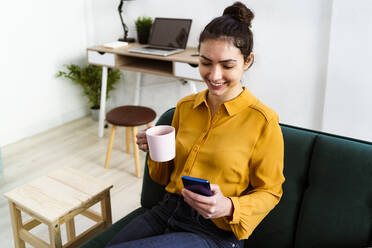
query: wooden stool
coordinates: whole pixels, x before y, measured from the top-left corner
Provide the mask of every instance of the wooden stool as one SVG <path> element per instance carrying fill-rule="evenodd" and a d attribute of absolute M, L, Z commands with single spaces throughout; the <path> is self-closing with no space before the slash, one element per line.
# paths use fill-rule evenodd
<path fill-rule="evenodd" d="M 147 107 L 139 106 L 131 106 L 121 106 L 113 109 L 107 113 L 106 117 L 106 121 L 112 125 L 107 153 L 105 165 L 105 168 L 108 168 L 109 163 L 110 159 L 117 126 L 122 126 L 126 127 L 126 152 L 129 153 L 130 151 L 130 135 L 132 135 L 133 149 L 135 161 L 136 175 L 138 177 L 140 177 L 140 169 L 139 154 L 139 150 L 136 144 L 136 139 L 137 127 L 145 124 L 148 126 L 155 119 L 156 115 L 155 111 Z"/>
<path fill-rule="evenodd" d="M 110 191 L 112 185 L 89 176 L 70 168 L 65 168 L 52 173 L 15 189 L 5 194 L 8 199 L 14 238 L 15 248 L 25 248 L 25 241 L 34 247 L 43 248 L 68 248 L 77 247 L 112 224 L 112 220 L 110 198 Z M 83 215 L 98 223 L 76 237 L 74 217 L 79 214 Z M 28 231 L 42 223 L 48 226 L 50 240 L 49 244 Z M 60 226 L 66 223 L 67 243 L 62 245 Z M 101 214 L 88 209 L 88 208 L 101 201 Z M 21 211 L 32 217 L 32 219 L 24 223 L 22 220 Z"/>

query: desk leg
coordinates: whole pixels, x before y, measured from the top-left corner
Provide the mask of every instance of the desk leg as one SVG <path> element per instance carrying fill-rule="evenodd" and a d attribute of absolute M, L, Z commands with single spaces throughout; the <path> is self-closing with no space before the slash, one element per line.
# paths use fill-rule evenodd
<path fill-rule="evenodd" d="M 190 87 L 191 93 L 193 94 L 197 93 L 197 90 L 196 85 L 194 81 L 188 80 L 188 83 Z"/>
<path fill-rule="evenodd" d="M 17 248 L 25 248 L 25 244 L 24 240 L 21 239 L 19 233 L 22 228 L 23 228 L 21 212 L 16 208 L 14 203 L 10 201 L 9 202 L 9 206 L 11 218 L 13 233 L 14 240 L 15 246 Z"/>
<path fill-rule="evenodd" d="M 66 223 L 66 227 L 67 241 L 71 241 L 75 239 L 76 235 L 75 226 L 74 217 L 71 218 L 73 219 L 68 220 Z"/>
<path fill-rule="evenodd" d="M 137 72 L 136 78 L 135 95 L 134 101 L 134 105 L 139 105 L 140 103 L 141 92 L 142 80 L 142 74 L 141 72 Z"/>
<path fill-rule="evenodd" d="M 49 229 L 50 243 L 52 248 L 62 248 L 62 242 L 61 238 L 60 225 L 57 223 L 51 223 L 53 224 L 49 224 L 48 229 Z"/>
<path fill-rule="evenodd" d="M 101 210 L 102 218 L 105 224 L 105 227 L 107 227 L 111 226 L 112 222 L 111 204 L 110 193 L 110 192 L 108 189 L 104 194 L 104 196 L 102 200 L 101 201 Z"/>
<path fill-rule="evenodd" d="M 104 131 L 105 110 L 106 106 L 106 98 L 107 80 L 108 68 L 106 67 L 102 67 L 102 72 L 101 91 L 100 109 L 99 116 L 99 120 L 98 135 L 99 137 L 103 137 Z"/>

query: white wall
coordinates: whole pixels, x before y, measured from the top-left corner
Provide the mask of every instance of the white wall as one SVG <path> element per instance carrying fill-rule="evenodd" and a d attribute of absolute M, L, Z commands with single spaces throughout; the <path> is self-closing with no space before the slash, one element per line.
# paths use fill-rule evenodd
<path fill-rule="evenodd" d="M 333 2 L 333 14 L 332 21 L 329 58 L 326 97 L 324 112 L 324 117 L 323 130 L 329 132 L 372 141 L 372 117 L 371 113 L 372 105 L 372 20 L 372 1 L 368 0 L 360 0 L 351 2 L 346 0 L 338 0 Z"/>
<path fill-rule="evenodd" d="M 79 88 L 68 81 L 53 77 L 63 64 L 74 62 L 84 63 L 86 46 L 114 41 L 123 34 L 117 10 L 119 1 L 86 0 L 82 1 L 54 1 L 38 0 L 32 1 L 20 0 L 1 3 L 0 10 L 0 26 L 2 33 L 0 44 L 3 49 L 0 58 L 1 67 L 0 100 L 0 146 L 16 141 L 87 114 L 87 104 Z M 245 85 L 264 102 L 279 113 L 282 122 L 314 129 L 321 129 L 324 118 L 324 129 L 333 118 L 328 113 L 332 113 L 332 83 L 327 89 L 327 100 L 324 112 L 327 117 L 323 118 L 324 99 L 327 76 L 327 64 L 330 71 L 328 78 L 330 82 L 337 73 L 332 59 L 328 62 L 329 36 L 332 8 L 332 0 L 249 0 L 244 2 L 253 9 L 256 15 L 253 24 L 256 60 L 254 65 L 245 75 Z M 182 1 L 166 0 L 137 0 L 124 3 L 124 18 L 130 29 L 129 36 L 136 36 L 134 21 L 139 15 L 193 18 L 189 45 L 197 45 L 197 38 L 202 29 L 212 18 L 220 15 L 225 7 L 235 1 L 195 0 Z M 141 104 L 155 108 L 159 114 L 169 107 L 174 106 L 179 98 L 189 93 L 188 85 L 182 85 L 177 81 L 168 78 L 145 75 L 141 96 Z M 135 72 L 124 72 L 124 79 L 119 83 L 108 104 L 110 108 L 118 105 L 133 103 L 133 97 Z M 358 54 L 353 55 L 353 63 L 365 55 L 370 57 L 370 51 L 360 47 Z M 365 66 L 354 68 L 363 74 L 361 84 L 365 85 L 369 77 Z M 337 33 L 332 33 L 330 55 L 337 54 L 332 50 L 338 40 Z M 367 41 L 351 44 L 367 47 Z M 371 9 L 366 7 L 368 0 L 364 0 L 365 13 Z M 198 90 L 204 89 L 204 84 L 198 83 Z M 349 8 L 344 0 L 339 6 L 344 5 L 345 9 Z M 361 114 L 369 109 L 361 107 Z M 365 91 L 356 94 L 360 98 Z M 371 102 L 357 102 L 359 108 L 362 103 Z M 354 82 L 361 78 L 353 77 Z M 364 57 L 363 61 L 371 61 Z M 339 61 L 336 56 L 333 61 Z M 346 74 L 351 77 L 356 74 Z"/>
<path fill-rule="evenodd" d="M 287 0 L 276 1 L 270 0 L 250 0 L 245 2 L 256 14 L 253 24 L 253 30 L 255 37 L 255 44 L 254 51 L 256 55 L 255 64 L 245 75 L 245 85 L 260 99 L 279 113 L 282 122 L 314 129 L 320 129 L 322 119 L 324 91 L 326 76 L 329 34 L 332 1 L 316 0 L 309 1 Z M 129 36 L 136 37 L 134 22 L 137 17 L 143 15 L 154 17 L 176 17 L 193 19 L 188 45 L 196 47 L 198 37 L 204 26 L 213 18 L 221 15 L 224 8 L 236 1 L 194 0 L 183 1 L 165 0 L 160 1 L 144 0 L 137 0 L 124 3 L 124 18 L 129 28 Z M 178 99 L 188 93 L 188 87 L 166 78 L 146 76 L 145 84 L 142 93 L 142 104 L 154 107 L 159 113 L 168 108 L 175 105 Z M 98 44 L 114 40 L 123 34 L 118 14 L 116 10 L 118 1 L 107 1 L 93 0 L 93 7 L 95 32 L 95 39 Z M 112 105 L 131 102 L 134 87 L 129 84 L 134 81 L 133 74 L 125 72 L 127 81 L 118 87 L 111 100 Z M 155 90 L 160 102 L 148 97 Z M 198 83 L 199 89 L 204 89 L 204 84 Z M 176 94 L 168 94 L 175 91 L 180 93 Z"/>
<path fill-rule="evenodd" d="M 0 27 L 1 33 L 0 45 L 1 49 L 0 62 L 1 73 L 0 92 L 0 146 L 13 142 L 82 116 L 87 113 L 86 102 L 81 96 L 81 90 L 76 86 L 65 80 L 55 78 L 55 74 L 65 64 L 73 62 L 78 63 L 84 62 L 87 43 L 86 12 L 87 8 L 84 1 L 67 0 L 63 1 L 37 0 L 33 1 L 24 0 L 16 1 L 2 1 L 0 8 Z"/>
<path fill-rule="evenodd" d="M 291 0 L 279 1 L 247 1 L 256 13 L 256 18 L 253 24 L 255 36 L 255 49 L 256 59 L 251 71 L 247 72 L 246 82 L 249 89 L 265 103 L 278 112 L 281 122 L 312 129 L 320 129 L 323 103 L 326 74 L 331 7 L 332 1 L 325 0 L 307 1 L 302 0 L 298 1 Z"/>

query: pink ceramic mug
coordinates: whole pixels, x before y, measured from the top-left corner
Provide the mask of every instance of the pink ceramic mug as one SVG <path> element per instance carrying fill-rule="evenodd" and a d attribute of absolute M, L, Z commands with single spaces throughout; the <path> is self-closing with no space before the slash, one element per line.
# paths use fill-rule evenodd
<path fill-rule="evenodd" d="M 160 126 L 155 126 L 146 130 L 147 143 L 148 143 L 150 155 L 152 160 L 158 162 L 163 162 L 172 160 L 175 156 L 175 131 L 174 127 L 167 125 L 158 125 Z"/>

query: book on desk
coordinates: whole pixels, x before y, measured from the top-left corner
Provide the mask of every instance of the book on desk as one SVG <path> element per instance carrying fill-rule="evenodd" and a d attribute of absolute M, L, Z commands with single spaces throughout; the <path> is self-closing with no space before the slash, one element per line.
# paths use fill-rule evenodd
<path fill-rule="evenodd" d="M 107 48 L 115 49 L 116 48 L 124 47 L 128 45 L 128 42 L 116 41 L 112 42 L 106 43 L 102 46 L 104 47 Z"/>

